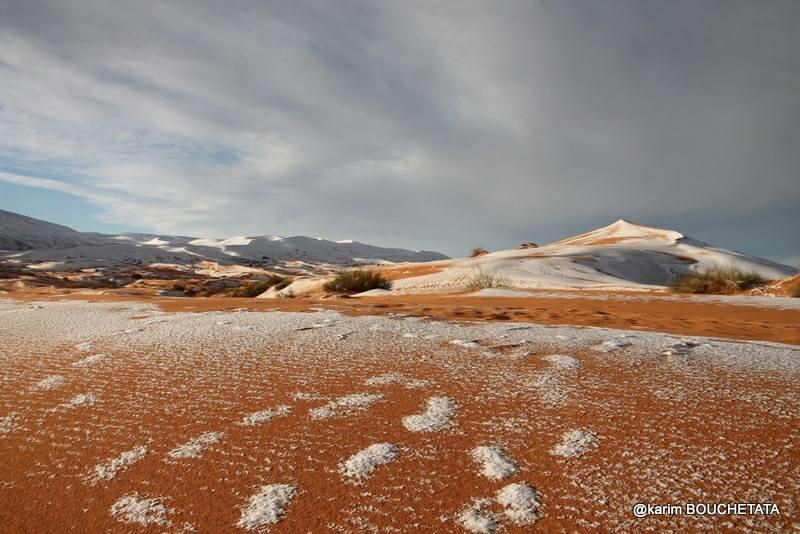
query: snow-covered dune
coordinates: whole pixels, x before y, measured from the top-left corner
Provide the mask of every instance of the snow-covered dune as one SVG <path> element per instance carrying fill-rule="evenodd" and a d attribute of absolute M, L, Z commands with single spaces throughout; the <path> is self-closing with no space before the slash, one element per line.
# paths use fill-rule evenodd
<path fill-rule="evenodd" d="M 404 292 L 414 292 L 466 288 L 476 273 L 486 273 L 499 278 L 509 287 L 524 289 L 649 289 L 663 286 L 677 275 L 714 266 L 732 266 L 758 273 L 766 279 L 780 279 L 797 273 L 797 269 L 767 260 L 720 248 L 689 238 L 675 231 L 638 225 L 625 220 L 619 220 L 611 225 L 541 247 L 499 251 L 474 258 L 458 259 L 436 262 L 430 265 L 442 269 L 435 273 L 396 280 L 393 289 Z"/>
<path fill-rule="evenodd" d="M 350 240 L 339 242 L 303 236 L 288 237 L 272 236 L 237 236 L 226 239 L 217 239 L 151 234 L 135 234 L 109 235 L 79 232 L 66 227 L 0 210 L 0 252 L 0 256 L 24 263 L 69 261 L 75 265 L 86 266 L 114 263 L 134 264 L 165 263 L 192 263 L 207 260 L 225 264 L 284 261 L 299 261 L 331 264 L 419 262 L 446 259 L 445 255 L 435 252 L 378 247 Z"/>

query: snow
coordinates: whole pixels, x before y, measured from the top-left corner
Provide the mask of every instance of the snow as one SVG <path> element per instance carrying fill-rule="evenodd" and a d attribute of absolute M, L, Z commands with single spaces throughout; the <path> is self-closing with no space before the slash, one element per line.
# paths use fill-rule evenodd
<path fill-rule="evenodd" d="M 276 417 L 287 415 L 291 410 L 291 406 L 287 405 L 281 405 L 274 408 L 255 412 L 245 417 L 240 424 L 247 426 L 255 426 L 268 421 Z"/>
<path fill-rule="evenodd" d="M 593 448 L 597 446 L 598 439 L 596 433 L 590 430 L 581 429 L 564 432 L 561 438 L 561 442 L 555 446 L 551 452 L 553 455 L 565 457 L 576 457 L 581 456 Z"/>
<path fill-rule="evenodd" d="M 340 472 L 346 477 L 360 479 L 366 478 L 372 475 L 374 471 L 378 466 L 387 464 L 393 461 L 398 457 L 399 449 L 396 445 L 389 443 L 378 443 L 372 445 L 348 458 L 345 462 L 340 465 Z"/>
<path fill-rule="evenodd" d="M 54 375 L 46 378 L 38 382 L 35 386 L 36 389 L 44 390 L 48 390 L 55 389 L 63 385 L 66 381 L 65 377 L 58 375 Z"/>
<path fill-rule="evenodd" d="M 297 496 L 297 490 L 295 486 L 290 484 L 274 484 L 261 487 L 259 491 L 251 497 L 247 506 L 243 511 L 237 526 L 249 530 L 255 530 L 266 525 L 278 523 L 284 516 L 286 507 Z"/>
<path fill-rule="evenodd" d="M 416 389 L 423 388 L 429 385 L 429 381 L 421 379 L 415 379 L 409 378 L 400 373 L 388 373 L 369 378 L 365 381 L 365 385 L 372 386 L 378 386 L 398 384 L 410 389 Z"/>
<path fill-rule="evenodd" d="M 643 226 L 624 221 L 618 222 L 592 232 L 533 249 L 518 249 L 498 251 L 478 257 L 438 261 L 432 264 L 444 268 L 438 272 L 394 281 L 393 294 L 413 293 L 459 289 L 467 289 L 472 274 L 479 269 L 506 278 L 512 288 L 486 288 L 471 294 L 483 297 L 521 297 L 530 296 L 525 290 L 544 289 L 657 290 L 679 275 L 714 266 L 735 266 L 744 270 L 755 271 L 767 279 L 779 279 L 798 273 L 796 268 L 706 244 L 674 231 Z"/>
<path fill-rule="evenodd" d="M 10 432 L 17 428 L 17 422 L 21 417 L 19 413 L 13 412 L 0 419 L 0 435 L 2 435 Z"/>
<path fill-rule="evenodd" d="M 224 432 L 206 432 L 184 444 L 179 446 L 168 452 L 168 456 L 175 459 L 197 458 L 205 449 L 218 442 L 223 438 Z"/>
<path fill-rule="evenodd" d="M 516 525 L 529 525 L 534 523 L 539 517 L 539 509 L 541 505 L 536 490 L 524 482 L 511 484 L 503 488 L 497 493 L 496 498 L 497 502 L 505 507 L 505 513 Z"/>
<path fill-rule="evenodd" d="M 87 477 L 87 481 L 91 484 L 95 484 L 102 480 L 110 480 L 116 477 L 118 474 L 145 457 L 149 449 L 145 446 L 138 446 L 125 452 L 103 464 L 95 466 L 92 473 Z"/>
<path fill-rule="evenodd" d="M 56 269 L 107 266 L 109 262 L 143 264 L 165 263 L 170 264 L 191 264 L 197 261 L 206 260 L 223 264 L 233 264 L 243 261 L 300 261 L 339 265 L 357 263 L 389 263 L 440 260 L 447 257 L 439 253 L 373 246 L 357 242 L 338 242 L 299 236 L 285 238 L 271 235 L 253 236 L 236 236 L 225 239 L 166 235 L 140 234 L 107 235 L 95 233 L 83 233 L 61 226 L 0 210 L 0 250 L 14 252 L 0 255 L 29 263 L 54 262 L 49 268 Z"/>
<path fill-rule="evenodd" d="M 554 367 L 562 370 L 575 369 L 581 365 L 581 361 L 574 357 L 566 355 L 555 354 L 553 355 L 548 355 L 543 357 L 543 359 L 550 362 Z"/>
<path fill-rule="evenodd" d="M 67 404 L 71 407 L 77 407 L 93 405 L 97 400 L 96 396 L 90 393 L 85 394 L 81 394 L 77 395 L 71 399 Z"/>
<path fill-rule="evenodd" d="M 373 404 L 380 401 L 384 398 L 382 394 L 374 394 L 358 393 L 344 396 L 336 399 L 321 407 L 313 409 L 309 412 L 313 419 L 322 419 L 350 414 L 367 408 Z"/>
<path fill-rule="evenodd" d="M 491 480 L 499 480 L 510 477 L 518 472 L 519 468 L 503 448 L 496 446 L 478 446 L 471 451 L 471 455 L 474 460 L 481 465 L 481 474 Z"/>
<path fill-rule="evenodd" d="M 451 419 L 455 414 L 456 408 L 456 402 L 447 397 L 432 397 L 428 399 L 425 412 L 421 414 L 413 415 L 403 418 L 403 425 L 409 430 L 415 432 L 436 432 L 453 426 Z"/>
<path fill-rule="evenodd" d="M 490 534 L 499 528 L 500 524 L 491 514 L 484 509 L 492 502 L 488 499 L 479 500 L 460 514 L 458 520 L 462 527 L 470 532 L 478 534 Z"/>
<path fill-rule="evenodd" d="M 171 524 L 167 517 L 171 510 L 162 504 L 163 498 L 142 498 L 136 493 L 132 493 L 121 498 L 115 502 L 111 509 L 111 515 L 125 523 L 134 523 L 146 526 L 152 525 L 167 526 Z"/>
<path fill-rule="evenodd" d="M 107 355 L 103 354 L 95 354 L 97 355 L 92 355 L 85 357 L 80 360 L 73 363 L 73 366 L 78 367 L 87 367 L 93 364 L 103 360 L 107 358 Z"/>

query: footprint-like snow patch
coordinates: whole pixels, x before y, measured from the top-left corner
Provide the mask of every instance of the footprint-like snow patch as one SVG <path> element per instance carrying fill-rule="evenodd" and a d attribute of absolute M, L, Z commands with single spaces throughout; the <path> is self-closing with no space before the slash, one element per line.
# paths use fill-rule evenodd
<path fill-rule="evenodd" d="M 122 497 L 111 506 L 111 515 L 122 522 L 139 524 L 145 526 L 153 525 L 166 526 L 170 525 L 170 521 L 167 517 L 171 511 L 162 502 L 165 498 L 142 498 L 136 492 Z"/>
<path fill-rule="evenodd" d="M 255 426 L 268 421 L 276 417 L 287 415 L 291 410 L 291 406 L 287 405 L 281 405 L 274 408 L 255 412 L 245 417 L 240 424 L 247 426 Z"/>
<path fill-rule="evenodd" d="M 453 425 L 451 418 L 455 415 L 456 407 L 456 402 L 447 397 L 430 397 L 427 402 L 426 411 L 421 414 L 413 415 L 403 418 L 403 424 L 408 430 L 416 432 L 433 432 L 445 429 Z"/>
<path fill-rule="evenodd" d="M 598 438 L 595 432 L 584 429 L 578 429 L 564 432 L 560 443 L 555 446 L 551 452 L 554 455 L 565 457 L 577 457 L 582 455 L 597 446 Z"/>
<path fill-rule="evenodd" d="M 472 458 L 481 465 L 481 474 L 491 480 L 499 480 L 510 477 L 518 472 L 519 468 L 515 462 L 511 459 L 503 448 L 495 446 L 478 446 L 471 451 Z"/>
<path fill-rule="evenodd" d="M 581 366 L 581 361 L 573 356 L 558 354 L 544 356 L 543 359 L 551 363 L 554 368 L 564 370 L 576 369 Z"/>
<path fill-rule="evenodd" d="M 90 393 L 80 394 L 74 397 L 67 403 L 67 407 L 76 407 L 89 406 L 94 404 L 97 400 L 96 396 Z"/>
<path fill-rule="evenodd" d="M 96 355 L 91 355 L 83 358 L 71 364 L 75 367 L 87 367 L 103 360 L 107 358 L 107 354 L 94 354 Z"/>
<path fill-rule="evenodd" d="M 79 351 L 88 351 L 95 347 L 94 346 L 93 342 L 84 342 L 74 346 L 75 349 Z"/>
<path fill-rule="evenodd" d="M 247 507 L 243 510 L 237 526 L 249 530 L 255 530 L 265 525 L 278 523 L 284 516 L 286 507 L 296 497 L 297 491 L 295 485 L 285 484 L 271 484 L 273 485 L 262 486 L 257 494 L 251 496 Z"/>
<path fill-rule="evenodd" d="M 478 534 L 490 534 L 499 528 L 500 524 L 495 518 L 492 513 L 485 509 L 491 504 L 491 500 L 487 499 L 482 499 L 477 501 L 459 515 L 458 521 L 464 529 L 470 532 Z"/>
<path fill-rule="evenodd" d="M 18 427 L 17 422 L 21 417 L 18 413 L 12 412 L 0 420 L 0 435 L 9 433 Z"/>
<path fill-rule="evenodd" d="M 66 381 L 65 377 L 58 375 L 54 375 L 46 378 L 42 380 L 35 384 L 35 389 L 44 390 L 50 390 L 55 389 L 63 385 Z"/>
<path fill-rule="evenodd" d="M 385 398 L 380 394 L 371 394 L 360 393 L 343 396 L 333 400 L 321 407 L 310 410 L 309 414 L 314 419 L 321 419 L 339 416 L 349 415 L 357 411 L 363 410 Z"/>
<path fill-rule="evenodd" d="M 457 339 L 449 341 L 450 344 L 460 346 L 466 348 L 479 348 L 480 344 L 474 340 L 470 340 Z"/>
<path fill-rule="evenodd" d="M 517 525 L 528 525 L 532 524 L 539 519 L 539 512 L 541 505 L 538 494 L 534 488 L 523 482 L 511 484 L 501 489 L 496 496 L 496 501 L 505 507 L 504 513 L 508 517 Z"/>
<path fill-rule="evenodd" d="M 224 432 L 206 432 L 184 444 L 177 447 L 167 453 L 170 458 L 177 459 L 197 458 L 205 449 L 218 442 L 223 438 Z"/>
<path fill-rule="evenodd" d="M 345 476 L 350 478 L 361 479 L 371 476 L 374 471 L 378 466 L 390 463 L 396 459 L 399 453 L 399 449 L 396 445 L 389 443 L 378 443 L 370 446 L 355 454 L 340 465 L 340 472 Z"/>
<path fill-rule="evenodd" d="M 410 389 L 417 389 L 424 388 L 430 384 L 427 380 L 409 378 L 399 373 L 389 373 L 369 378 L 364 382 L 368 386 L 378 386 L 398 384 Z"/>
<path fill-rule="evenodd" d="M 106 481 L 115 478 L 118 474 L 137 462 L 144 458 L 148 451 L 147 446 L 138 446 L 133 449 L 125 452 L 103 464 L 95 466 L 92 473 L 87 477 L 87 481 L 93 485 L 101 481 Z"/>

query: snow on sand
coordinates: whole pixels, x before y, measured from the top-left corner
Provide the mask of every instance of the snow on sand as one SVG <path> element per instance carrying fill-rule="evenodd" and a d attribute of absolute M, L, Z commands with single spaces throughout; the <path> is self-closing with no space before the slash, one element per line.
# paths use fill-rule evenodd
<path fill-rule="evenodd" d="M 259 492 L 251 496 L 248 505 L 243 511 L 237 526 L 249 530 L 255 530 L 266 525 L 278 523 L 285 513 L 285 507 L 297 496 L 297 490 L 295 486 L 290 484 L 274 484 L 261 487 Z"/>
<path fill-rule="evenodd" d="M 456 402 L 447 397 L 430 397 L 427 402 L 426 412 L 420 414 L 408 416 L 403 419 L 403 425 L 409 430 L 415 432 L 433 432 L 442 430 L 450 427 L 454 424 L 450 419 L 455 415 L 456 407 Z"/>
<path fill-rule="evenodd" d="M 396 459 L 400 450 L 396 445 L 389 443 L 379 443 L 372 445 L 350 457 L 350 458 L 340 465 L 340 472 L 345 476 L 350 478 L 361 479 L 371 476 L 375 469 L 380 465 L 388 464 Z"/>

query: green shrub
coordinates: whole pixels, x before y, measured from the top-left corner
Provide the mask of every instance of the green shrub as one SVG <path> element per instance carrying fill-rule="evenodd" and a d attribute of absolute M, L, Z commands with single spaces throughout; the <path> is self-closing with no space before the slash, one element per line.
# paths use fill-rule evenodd
<path fill-rule="evenodd" d="M 392 282 L 385 279 L 378 271 L 363 269 L 356 269 L 338 273 L 335 278 L 323 284 L 323 288 L 329 292 L 362 292 L 374 289 L 381 289 L 390 290 L 392 286 Z"/>
<path fill-rule="evenodd" d="M 747 271 L 734 267 L 728 267 L 714 266 L 698 272 L 693 272 L 675 279 L 668 285 L 673 292 L 697 294 L 730 294 L 750 289 L 763 284 L 767 281 L 757 273 L 752 271 Z"/>
<path fill-rule="evenodd" d="M 490 270 L 483 266 L 476 268 L 467 283 L 468 289 L 503 288 L 508 287 L 511 285 L 509 280 L 505 277 L 499 275 L 494 271 Z"/>
<path fill-rule="evenodd" d="M 277 275 L 271 275 L 267 280 L 261 280 L 245 285 L 241 286 L 233 291 L 231 296 L 242 298 L 251 298 L 256 297 L 274 286 L 278 290 L 283 289 L 292 283 L 288 278 Z"/>

